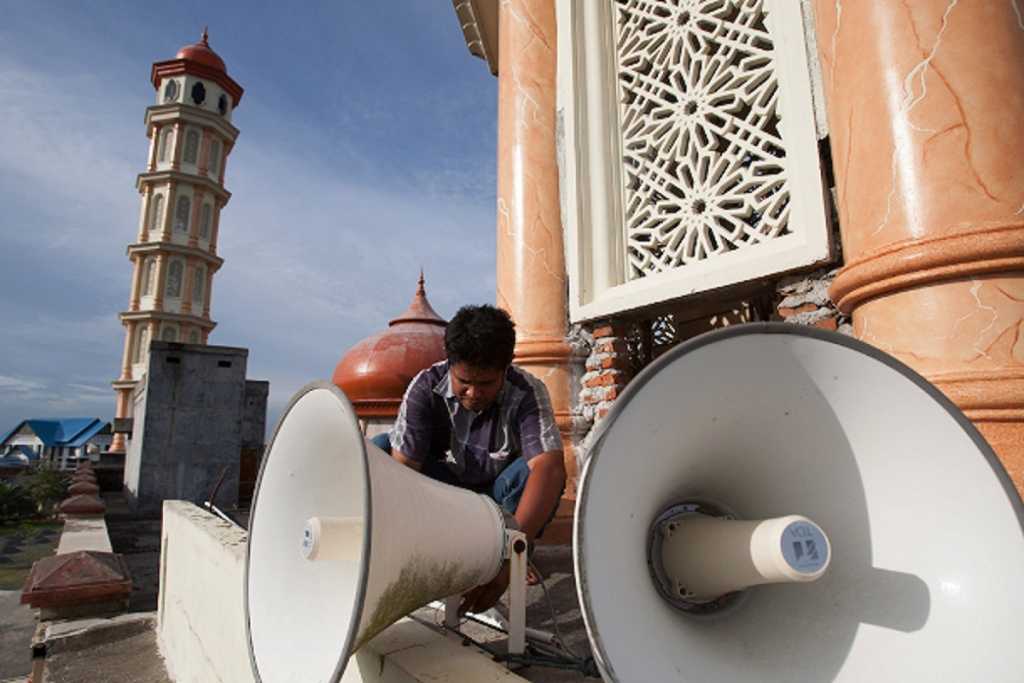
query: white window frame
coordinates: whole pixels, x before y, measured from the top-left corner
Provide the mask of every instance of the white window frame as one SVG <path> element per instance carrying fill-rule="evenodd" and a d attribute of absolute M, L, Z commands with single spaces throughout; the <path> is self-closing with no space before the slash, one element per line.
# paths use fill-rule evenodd
<path fill-rule="evenodd" d="M 148 232 L 152 235 L 154 233 L 158 233 L 162 231 L 162 223 L 164 207 L 166 202 L 163 194 L 157 193 L 152 196 L 152 206 L 149 219 L 150 220 Z"/>
<path fill-rule="evenodd" d="M 174 258 L 169 260 L 167 268 L 165 287 L 165 295 L 167 299 L 181 299 L 185 283 L 186 270 L 184 261 L 181 259 Z M 172 276 L 175 269 L 178 269 L 178 284 L 177 291 L 172 294 Z"/>
<path fill-rule="evenodd" d="M 221 141 L 215 138 L 211 138 L 209 145 L 208 160 L 208 173 L 215 178 L 218 176 L 219 170 L 219 166 L 221 162 L 220 158 L 222 150 L 222 146 Z"/>
<path fill-rule="evenodd" d="M 200 305 L 204 304 L 206 276 L 206 269 L 202 266 L 197 266 L 193 271 L 192 303 Z"/>
<path fill-rule="evenodd" d="M 199 238 L 205 240 L 209 240 L 211 234 L 212 218 L 212 204 L 208 202 L 203 202 L 200 212 L 200 225 Z"/>
<path fill-rule="evenodd" d="M 183 148 L 182 159 L 183 163 L 197 164 L 201 142 L 201 138 L 200 133 L 194 128 L 190 127 L 186 130 L 185 137 L 185 142 Z"/>
<path fill-rule="evenodd" d="M 192 212 L 192 199 L 191 195 L 184 193 L 180 193 L 176 199 L 173 218 L 173 232 L 186 234 L 190 233 Z M 180 210 L 183 205 L 187 209 L 183 212 Z"/>
<path fill-rule="evenodd" d="M 167 162 L 171 153 L 170 146 L 172 130 L 169 126 L 163 126 L 160 130 L 158 140 L 158 162 L 163 163 Z"/>
<path fill-rule="evenodd" d="M 139 296 L 151 296 L 155 294 L 155 288 L 156 280 L 155 276 L 156 266 L 156 260 L 152 257 L 145 257 L 143 264 L 143 271 L 142 290 Z"/>
<path fill-rule="evenodd" d="M 145 361 L 144 355 L 146 353 L 149 341 L 149 327 L 142 323 L 139 328 L 133 364 L 137 365 Z"/>
<path fill-rule="evenodd" d="M 784 120 L 791 203 L 790 225 L 802 228 L 757 245 L 756 249 L 734 251 L 676 269 L 627 281 L 624 243 L 625 231 L 614 17 L 611 0 L 557 0 L 558 46 L 557 108 L 560 128 L 559 149 L 560 184 L 569 291 L 570 320 L 574 323 L 608 316 L 802 268 L 814 267 L 831 259 L 832 249 L 811 96 L 810 62 L 807 55 L 801 3 L 790 0 L 765 0 L 775 46 L 779 87 L 779 108 Z"/>

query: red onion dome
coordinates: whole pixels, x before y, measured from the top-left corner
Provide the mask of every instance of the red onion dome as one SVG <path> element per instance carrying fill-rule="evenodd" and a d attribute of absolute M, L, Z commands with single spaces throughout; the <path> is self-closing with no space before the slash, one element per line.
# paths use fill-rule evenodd
<path fill-rule="evenodd" d="M 226 65 L 219 55 L 211 49 L 208 43 L 208 32 L 205 27 L 200 40 L 196 43 L 182 47 L 176 55 L 175 59 L 187 59 L 226 73 Z"/>
<path fill-rule="evenodd" d="M 402 314 L 390 321 L 387 329 L 356 344 L 341 359 L 334 371 L 332 382 L 343 390 L 352 402 L 358 416 L 362 418 L 383 417 L 395 417 L 408 384 L 420 371 L 445 358 L 444 333 L 447 322 L 434 311 L 426 297 L 422 272 L 412 304 Z"/>

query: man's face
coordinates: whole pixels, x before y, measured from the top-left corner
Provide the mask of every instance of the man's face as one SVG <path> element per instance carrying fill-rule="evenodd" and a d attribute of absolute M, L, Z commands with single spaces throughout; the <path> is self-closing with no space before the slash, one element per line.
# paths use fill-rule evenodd
<path fill-rule="evenodd" d="M 450 374 L 452 390 L 464 408 L 477 412 L 482 412 L 492 405 L 503 385 L 505 373 L 505 369 L 482 368 L 459 362 L 450 366 Z"/>

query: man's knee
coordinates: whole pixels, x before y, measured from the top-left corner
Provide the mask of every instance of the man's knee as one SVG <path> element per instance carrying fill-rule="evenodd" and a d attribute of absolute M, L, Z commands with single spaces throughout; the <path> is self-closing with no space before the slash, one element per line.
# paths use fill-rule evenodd
<path fill-rule="evenodd" d="M 369 440 L 373 445 L 390 455 L 391 453 L 391 446 L 388 432 L 383 432 L 376 435 Z"/>

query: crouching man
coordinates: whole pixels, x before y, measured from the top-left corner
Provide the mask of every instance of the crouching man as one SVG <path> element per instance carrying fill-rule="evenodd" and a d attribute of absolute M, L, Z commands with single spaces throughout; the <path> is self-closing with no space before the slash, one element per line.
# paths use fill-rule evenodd
<path fill-rule="evenodd" d="M 515 341 L 514 325 L 506 311 L 487 305 L 461 307 L 445 330 L 446 359 L 419 373 L 408 387 L 391 433 L 378 435 L 372 441 L 401 463 L 439 481 L 488 495 L 515 519 L 520 529 L 532 542 L 553 517 L 566 480 L 561 442 L 546 388 L 541 381 L 512 364 Z M 509 584 L 508 561 L 495 579 L 465 594 L 459 611 L 482 612 L 495 604 Z M 446 520 L 457 527 L 458 520 Z"/>

